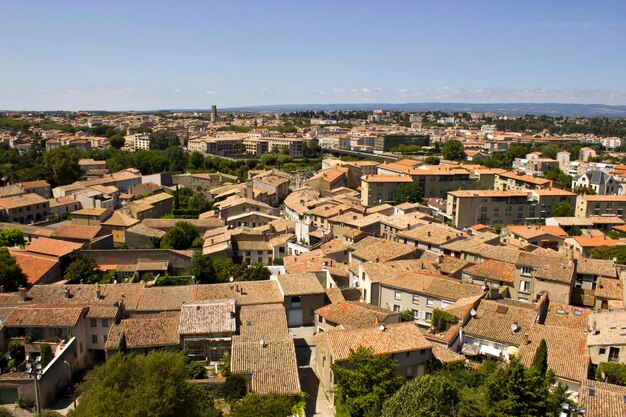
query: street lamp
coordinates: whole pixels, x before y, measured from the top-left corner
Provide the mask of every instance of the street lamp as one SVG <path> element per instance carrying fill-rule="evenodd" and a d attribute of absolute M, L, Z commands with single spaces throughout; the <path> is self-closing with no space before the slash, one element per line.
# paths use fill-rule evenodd
<path fill-rule="evenodd" d="M 73 370 L 71 364 L 67 361 L 63 361 L 64 364 L 68 366 L 69 370 L 69 377 L 67 385 L 70 386 L 70 382 L 73 382 Z M 76 396 L 73 387 L 73 383 L 72 386 L 72 391 L 71 395 L 72 395 L 74 409 L 76 409 Z"/>
<path fill-rule="evenodd" d="M 36 405 L 37 415 L 41 415 L 40 397 L 39 392 L 39 381 L 41 374 L 39 373 L 41 370 L 41 364 L 34 360 L 27 364 L 28 373 L 34 377 L 35 385 L 35 393 Z"/>

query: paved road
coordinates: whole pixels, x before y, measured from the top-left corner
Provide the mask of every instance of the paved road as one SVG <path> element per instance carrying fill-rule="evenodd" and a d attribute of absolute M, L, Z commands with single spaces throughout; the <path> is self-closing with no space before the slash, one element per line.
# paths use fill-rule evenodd
<path fill-rule="evenodd" d="M 299 369 L 299 375 L 302 391 L 306 392 L 309 396 L 307 400 L 306 417 L 334 417 L 334 412 L 330 404 L 326 399 L 323 391 L 320 387 L 319 381 L 313 370 L 312 365 L 315 360 L 315 356 L 316 348 L 313 336 L 314 331 L 314 327 L 301 327 L 289 329 L 289 333 L 294 337 L 296 348 L 296 353 Z"/>

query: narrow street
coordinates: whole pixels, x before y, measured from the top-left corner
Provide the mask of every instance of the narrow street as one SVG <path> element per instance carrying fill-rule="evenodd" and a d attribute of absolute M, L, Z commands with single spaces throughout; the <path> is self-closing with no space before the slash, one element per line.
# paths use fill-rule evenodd
<path fill-rule="evenodd" d="M 289 332 L 294 338 L 296 349 L 296 354 L 299 370 L 299 377 L 302 391 L 306 392 L 309 396 L 307 400 L 306 417 L 330 417 L 334 416 L 334 411 L 331 405 L 326 399 L 323 391 L 320 387 L 319 381 L 313 370 L 313 364 L 315 360 L 316 347 L 314 337 L 313 339 L 314 327 L 301 327 L 297 328 L 290 328 Z"/>

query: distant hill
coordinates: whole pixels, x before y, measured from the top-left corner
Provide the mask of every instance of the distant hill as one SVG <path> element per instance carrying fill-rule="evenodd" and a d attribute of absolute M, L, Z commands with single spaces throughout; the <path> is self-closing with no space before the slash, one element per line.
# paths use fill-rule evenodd
<path fill-rule="evenodd" d="M 391 103 L 349 103 L 347 104 L 308 104 L 252 106 L 225 108 L 220 109 L 221 111 L 240 112 L 277 112 L 281 113 L 299 111 L 361 110 L 368 111 L 379 109 L 394 111 L 418 112 L 431 111 L 480 113 L 489 112 L 505 115 L 522 115 L 526 114 L 560 116 L 577 116 L 621 118 L 626 116 L 626 105 L 582 104 L 550 103 L 401 103 L 397 104 Z"/>

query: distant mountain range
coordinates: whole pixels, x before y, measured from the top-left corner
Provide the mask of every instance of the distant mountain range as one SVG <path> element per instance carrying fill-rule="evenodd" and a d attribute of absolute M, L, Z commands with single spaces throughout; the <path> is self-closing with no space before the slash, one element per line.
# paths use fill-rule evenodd
<path fill-rule="evenodd" d="M 527 114 L 557 116 L 626 118 L 626 105 L 586 104 L 551 103 L 452 103 L 426 102 L 424 103 L 348 103 L 326 104 L 298 104 L 246 106 L 223 108 L 218 109 L 222 112 L 264 113 L 286 113 L 300 111 L 346 111 L 353 110 L 370 111 L 379 109 L 391 111 L 420 112 L 430 111 L 480 113 L 488 112 L 500 115 L 523 115 Z M 210 112 L 210 109 L 179 109 L 142 110 L 132 111 L 138 113 L 183 112 Z M 91 113 L 98 114 L 119 113 L 124 111 L 83 110 Z M 67 113 L 67 111 L 59 110 L 57 111 L 49 111 L 46 113 Z M 0 109 L 0 113 L 10 111 Z M 20 111 L 24 113 L 30 111 Z"/>
<path fill-rule="evenodd" d="M 432 103 L 358 103 L 336 104 L 303 104 L 247 106 L 243 107 L 221 108 L 220 111 L 233 112 L 247 112 L 276 113 L 303 111 L 338 111 L 357 110 L 370 111 L 378 109 L 393 111 L 420 112 L 431 111 L 481 113 L 489 112 L 501 115 L 522 115 L 526 114 L 560 116 L 606 117 L 617 118 L 626 117 L 626 105 L 584 104 L 549 103 Z"/>

